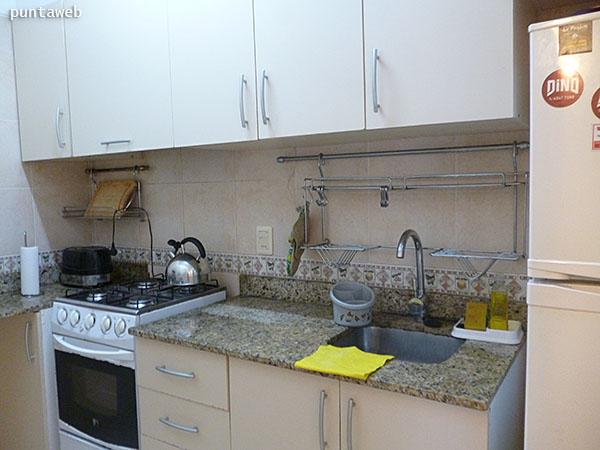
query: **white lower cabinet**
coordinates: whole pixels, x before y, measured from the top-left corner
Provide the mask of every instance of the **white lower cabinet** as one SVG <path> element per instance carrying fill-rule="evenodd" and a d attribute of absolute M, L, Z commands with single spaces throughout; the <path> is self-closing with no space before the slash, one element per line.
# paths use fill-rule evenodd
<path fill-rule="evenodd" d="M 140 417 L 141 445 L 143 450 L 150 449 L 176 448 L 195 450 L 226 450 L 230 448 L 229 407 L 227 367 L 227 357 L 225 356 L 151 340 L 136 339 L 136 371 Z"/>
<path fill-rule="evenodd" d="M 145 339 L 136 339 L 138 387 L 142 450 L 181 448 L 185 449 L 238 450 L 311 450 L 316 449 L 339 450 L 441 449 L 446 450 L 517 450 L 523 447 L 523 427 L 525 350 L 520 351 L 486 411 L 477 410 L 383 390 L 313 374 L 274 367 L 261 363 L 238 359 Z"/>
<path fill-rule="evenodd" d="M 230 358 L 231 434 L 232 450 L 319 449 L 321 440 L 320 435 L 321 426 L 323 431 L 323 439 L 327 444 L 326 449 L 339 449 L 339 380 L 274 367 L 259 363 Z"/>
<path fill-rule="evenodd" d="M 2 381 L 0 385 L 0 403 L 2 410 L 0 417 L 0 449 L 44 449 L 50 446 L 47 425 L 46 400 L 43 390 L 44 383 L 43 360 L 40 337 L 41 323 L 40 313 L 30 313 L 0 320 L 0 376 Z"/>
<path fill-rule="evenodd" d="M 230 359 L 231 436 L 232 450 L 318 449 L 367 450 L 434 449 L 453 450 L 517 450 L 523 447 L 524 373 L 525 351 L 521 350 L 495 395 L 488 410 L 482 411 L 392 392 L 306 373 L 287 370 L 249 361 Z M 322 430 L 326 447 L 320 447 Z M 321 406 L 321 392 L 327 394 Z"/>
<path fill-rule="evenodd" d="M 481 411 L 372 388 L 350 383 L 341 382 L 341 448 L 359 450 L 421 449 L 444 449 L 479 450 L 487 448 L 487 440 L 488 416 L 486 411 Z"/>

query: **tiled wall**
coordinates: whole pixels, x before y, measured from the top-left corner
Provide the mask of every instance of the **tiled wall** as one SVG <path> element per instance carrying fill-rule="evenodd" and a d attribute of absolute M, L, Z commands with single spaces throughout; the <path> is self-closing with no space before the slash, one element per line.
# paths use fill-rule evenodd
<path fill-rule="evenodd" d="M 318 175 L 316 162 L 276 163 L 276 156 L 306 154 L 501 143 L 528 139 L 528 132 L 413 138 L 335 146 L 294 147 L 274 149 L 176 149 L 127 155 L 123 159 L 101 160 L 94 162 L 99 168 L 135 163 L 150 164 L 150 170 L 142 175 L 143 205 L 150 213 L 155 247 L 165 248 L 168 238 L 198 237 L 210 252 L 245 255 L 256 254 L 256 225 L 273 226 L 274 257 L 286 257 L 288 250 L 288 235 L 298 215 L 296 208 L 302 204 L 303 178 Z M 390 193 L 390 207 L 380 208 L 378 192 L 330 192 L 327 215 L 329 239 L 335 243 L 396 245 L 400 235 L 406 228 L 414 228 L 420 235 L 424 246 L 492 250 L 510 250 L 512 246 L 512 189 L 487 188 L 480 190 L 420 190 Z M 380 176 L 481 171 L 512 171 L 512 152 L 486 152 L 474 154 L 390 157 L 327 161 L 324 171 L 327 176 L 372 175 Z M 116 228 L 117 246 L 149 247 L 147 223 L 119 221 Z M 397 260 L 393 249 L 382 249 L 359 254 L 354 261 L 382 264 L 414 265 L 414 255 L 409 251 L 405 260 Z M 110 245 L 111 223 L 94 223 L 94 239 L 97 244 Z M 523 261 L 515 263 L 497 263 L 494 270 L 516 274 L 525 272 Z M 456 268 L 454 260 L 426 257 L 426 267 Z M 318 210 L 313 206 L 311 225 L 314 243 L 320 238 Z M 526 150 L 519 155 L 520 170 L 527 170 L 528 155 Z M 309 253 L 304 257 L 315 260 L 319 256 Z"/>
<path fill-rule="evenodd" d="M 14 68 L 10 20 L 5 16 L 0 14 L 0 255 L 13 255 L 19 253 L 19 249 L 23 244 L 23 232 L 27 231 L 29 245 L 38 245 L 41 251 L 91 242 L 92 224 L 64 221 L 61 216 L 62 206 L 71 204 L 86 203 L 89 197 L 89 190 L 87 186 L 87 177 L 84 172 L 87 162 L 75 162 L 21 163 Z"/>

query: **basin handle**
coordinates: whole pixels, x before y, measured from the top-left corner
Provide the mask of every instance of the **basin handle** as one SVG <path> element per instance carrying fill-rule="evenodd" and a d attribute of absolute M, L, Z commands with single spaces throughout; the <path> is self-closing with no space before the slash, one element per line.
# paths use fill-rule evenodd
<path fill-rule="evenodd" d="M 325 390 L 321 390 L 320 394 L 319 409 L 319 440 L 320 450 L 325 450 L 325 447 L 327 444 L 324 437 L 324 406 L 325 400 L 327 396 Z"/>
<path fill-rule="evenodd" d="M 355 404 L 354 400 L 351 397 L 348 401 L 347 414 L 347 450 L 352 450 L 352 418 L 353 408 Z"/>

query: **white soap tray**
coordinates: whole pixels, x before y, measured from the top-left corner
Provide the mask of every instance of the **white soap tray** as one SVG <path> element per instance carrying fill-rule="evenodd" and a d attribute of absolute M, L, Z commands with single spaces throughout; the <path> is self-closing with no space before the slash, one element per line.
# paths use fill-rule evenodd
<path fill-rule="evenodd" d="M 451 335 L 458 338 L 483 341 L 506 344 L 519 344 L 523 336 L 523 330 L 519 321 L 508 320 L 508 331 L 487 328 L 486 331 L 482 331 L 466 329 L 464 327 L 464 320 L 462 317 L 454 326 Z"/>

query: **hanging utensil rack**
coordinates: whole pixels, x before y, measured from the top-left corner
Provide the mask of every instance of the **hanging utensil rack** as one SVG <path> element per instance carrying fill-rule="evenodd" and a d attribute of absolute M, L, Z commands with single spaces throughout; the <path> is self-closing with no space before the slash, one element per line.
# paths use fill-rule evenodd
<path fill-rule="evenodd" d="M 120 172 L 132 172 L 133 177 L 136 184 L 135 190 L 127 205 L 123 209 L 117 210 L 110 208 L 95 208 L 96 212 L 101 213 L 97 216 L 85 216 L 88 206 L 65 206 L 62 210 L 62 217 L 67 218 L 93 220 L 113 220 L 113 214 L 115 219 L 128 218 L 137 218 L 141 220 L 145 220 L 145 215 L 142 210 L 141 189 L 141 183 L 138 177 L 140 172 L 149 170 L 149 165 L 134 165 L 136 166 L 97 169 L 89 168 L 84 171 L 89 176 L 92 196 L 99 186 L 94 176 L 101 173 Z"/>
<path fill-rule="evenodd" d="M 512 249 L 500 251 L 473 250 L 446 248 L 424 248 L 430 251 L 430 256 L 456 259 L 468 278 L 474 280 L 484 276 L 497 261 L 516 261 L 524 258 L 527 246 L 528 184 L 528 172 L 519 171 L 517 157 L 520 150 L 529 150 L 529 142 L 514 142 L 509 144 L 388 151 L 307 155 L 301 156 L 281 156 L 276 159 L 279 163 L 312 160 L 317 161 L 318 177 L 304 179 L 303 198 L 308 213 L 310 203 L 314 203 L 320 208 L 321 242 L 315 245 L 304 245 L 305 250 L 315 250 L 323 260 L 326 265 L 334 268 L 347 266 L 358 253 L 379 248 L 397 249 L 394 245 L 356 245 L 334 244 L 328 241 L 326 230 L 326 208 L 329 202 L 326 192 L 337 191 L 380 191 L 380 207 L 387 207 L 390 203 L 389 194 L 394 191 L 404 191 L 420 189 L 453 189 L 476 188 L 512 188 L 514 192 L 513 197 Z M 392 176 L 383 177 L 377 176 L 325 177 L 322 168 L 326 160 L 374 157 L 451 153 L 485 152 L 486 151 L 512 151 L 512 172 L 498 172 L 500 171 Z M 523 222 L 521 231 L 522 251 L 518 252 L 519 230 L 518 222 L 519 204 L 519 188 L 526 189 L 523 204 Z M 310 242 L 309 215 L 305 213 L 304 234 L 305 242 Z M 487 261 L 482 269 L 476 269 L 471 261 Z"/>

